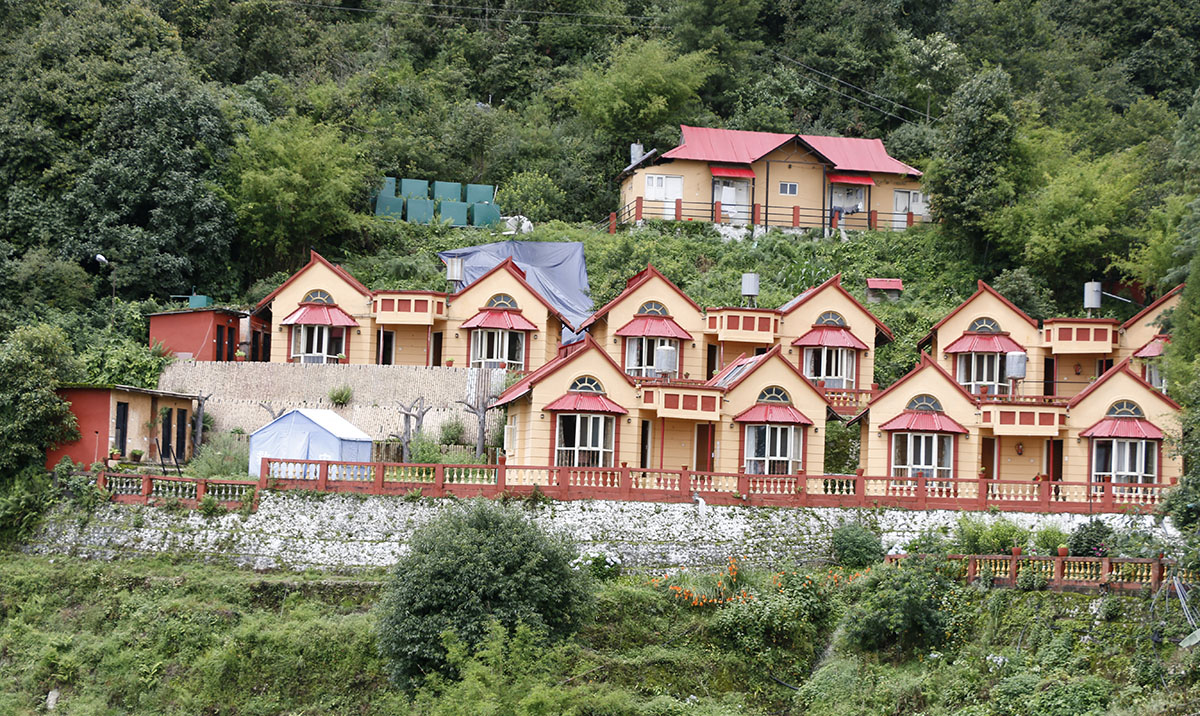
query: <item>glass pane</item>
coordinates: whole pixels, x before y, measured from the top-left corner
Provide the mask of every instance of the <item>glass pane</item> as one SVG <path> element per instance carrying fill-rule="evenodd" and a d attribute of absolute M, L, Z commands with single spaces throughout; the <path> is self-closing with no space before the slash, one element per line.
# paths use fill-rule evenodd
<path fill-rule="evenodd" d="M 614 419 L 610 417 L 602 418 L 604 422 L 604 441 L 603 445 L 605 449 L 611 451 L 614 447 Z"/>
<path fill-rule="evenodd" d="M 524 337 L 522 333 L 513 331 L 508 333 L 508 345 L 507 360 L 512 363 L 523 365 L 524 361 L 524 353 L 523 349 Z"/>
<path fill-rule="evenodd" d="M 940 435 L 938 438 L 938 458 L 937 465 L 941 468 L 946 468 L 948 469 L 952 467 L 952 436 L 946 435 Z"/>
<path fill-rule="evenodd" d="M 1152 478 L 1157 474 L 1157 457 L 1158 447 L 1157 443 L 1150 441 L 1144 442 L 1145 448 L 1145 465 L 1144 474 Z M 1151 478 L 1148 482 L 1154 482 Z"/>
<path fill-rule="evenodd" d="M 766 442 L 767 444 L 766 426 L 752 426 L 747 429 L 750 433 L 750 448 L 749 453 L 751 457 L 758 458 L 766 457 L 767 453 Z"/>
<path fill-rule="evenodd" d="M 894 447 L 893 464 L 898 467 L 907 467 L 909 464 L 909 435 L 905 433 L 894 434 L 893 441 Z"/>
<path fill-rule="evenodd" d="M 1097 440 L 1095 443 L 1095 450 L 1093 462 L 1093 473 L 1108 473 L 1112 471 L 1112 441 L 1106 440 Z"/>

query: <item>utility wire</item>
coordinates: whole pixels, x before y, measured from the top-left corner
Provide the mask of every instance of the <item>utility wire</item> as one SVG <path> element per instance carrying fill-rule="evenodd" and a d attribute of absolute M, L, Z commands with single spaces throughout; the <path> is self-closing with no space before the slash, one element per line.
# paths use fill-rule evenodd
<path fill-rule="evenodd" d="M 299 7 L 316 8 L 335 11 L 387 15 L 397 15 L 459 21 L 487 22 L 490 18 L 447 14 L 423 13 L 414 11 L 377 9 L 373 8 L 352 8 L 295 0 L 277 0 L 279 3 Z M 513 23 L 531 25 L 540 25 L 548 21 L 548 18 L 542 19 L 496 18 L 497 23 Z M 616 29 L 630 29 L 626 26 L 608 23 L 575 23 L 571 27 L 592 27 Z M 638 29 L 665 29 L 660 27 L 641 25 Z"/>
<path fill-rule="evenodd" d="M 833 80 L 838 83 L 889 103 L 895 106 L 917 114 L 931 121 L 937 121 L 934 117 L 922 111 L 906 106 L 899 102 L 860 87 L 787 56 L 774 50 L 769 51 L 782 59 L 797 65 L 805 69 Z M 903 121 L 912 122 L 896 115 L 840 92 L 838 93 L 855 101 L 887 114 Z M 816 82 L 809 77 L 809 81 Z"/>

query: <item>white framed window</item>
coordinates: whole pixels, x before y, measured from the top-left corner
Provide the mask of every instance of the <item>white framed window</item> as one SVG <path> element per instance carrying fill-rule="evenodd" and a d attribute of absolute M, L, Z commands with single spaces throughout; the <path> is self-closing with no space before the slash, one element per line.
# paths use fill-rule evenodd
<path fill-rule="evenodd" d="M 1161 367 L 1158 361 L 1149 361 L 1146 365 L 1146 372 L 1145 374 L 1147 382 L 1157 389 L 1164 392 L 1166 391 L 1166 380 Z"/>
<path fill-rule="evenodd" d="M 898 432 L 893 434 L 892 457 L 892 477 L 913 479 L 921 477 L 949 480 L 953 475 L 953 463 L 954 441 L 952 435 L 941 433 Z"/>
<path fill-rule="evenodd" d="M 779 194 L 786 196 L 796 196 L 798 193 L 798 184 L 795 182 L 780 182 L 779 187 Z"/>
<path fill-rule="evenodd" d="M 518 309 L 517 303 L 511 295 L 501 293 L 493 296 L 488 300 L 485 306 L 489 308 L 512 309 Z"/>
<path fill-rule="evenodd" d="M 1145 484 L 1157 482 L 1158 452 L 1158 440 L 1107 439 L 1092 439 L 1092 482 L 1103 482 Z"/>
<path fill-rule="evenodd" d="M 855 389 L 856 350 L 850 348 L 812 347 L 804 350 L 804 375 L 812 381 L 823 380 L 827 388 Z"/>
<path fill-rule="evenodd" d="M 335 303 L 331 295 L 326 291 L 319 289 L 315 289 L 307 292 L 300 303 L 314 303 L 326 305 L 331 305 Z"/>
<path fill-rule="evenodd" d="M 497 368 L 505 368 L 509 370 L 523 370 L 525 353 L 525 337 L 523 332 L 500 329 L 474 329 L 472 333 L 470 367 Z"/>
<path fill-rule="evenodd" d="M 626 374 L 637 377 L 654 377 L 657 372 L 677 372 L 679 357 L 679 340 L 657 337 L 627 337 L 626 341 L 625 360 L 625 370 Z M 676 361 L 675 365 L 665 366 L 659 366 L 655 365 L 656 355 L 656 349 L 662 346 L 675 348 Z"/>
<path fill-rule="evenodd" d="M 612 467 L 614 458 L 614 443 L 615 421 L 612 416 L 597 414 L 571 414 L 558 414 L 556 421 L 556 444 L 555 457 L 557 466 L 578 467 Z"/>
<path fill-rule="evenodd" d="M 319 325 L 294 325 L 292 333 L 291 357 L 302 363 L 319 363 L 336 362 L 338 354 L 343 353 L 344 337 L 344 328 L 335 328 Z"/>
<path fill-rule="evenodd" d="M 803 445 L 803 430 L 793 425 L 758 424 L 745 426 L 745 461 L 744 470 L 747 474 L 762 475 L 785 475 L 798 473 L 802 465 Z"/>
<path fill-rule="evenodd" d="M 957 375 L 958 382 L 969 392 L 979 394 L 986 386 L 990 394 L 1008 394 L 1009 388 L 1006 378 L 1006 355 L 1002 353 L 963 353 L 958 356 Z"/>
<path fill-rule="evenodd" d="M 510 415 L 504 427 L 503 440 L 503 451 L 506 457 L 513 456 L 517 448 L 517 434 L 518 424 L 516 415 Z"/>

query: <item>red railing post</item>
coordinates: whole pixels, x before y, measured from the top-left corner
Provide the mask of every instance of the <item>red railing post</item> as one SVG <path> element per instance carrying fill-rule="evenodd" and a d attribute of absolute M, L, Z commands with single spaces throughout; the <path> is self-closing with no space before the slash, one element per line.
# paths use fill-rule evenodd
<path fill-rule="evenodd" d="M 906 227 L 912 227 L 914 224 L 914 216 L 913 212 L 909 211 L 906 215 Z"/>
<path fill-rule="evenodd" d="M 682 216 L 682 199 L 678 198 L 674 202 L 674 215 L 676 221 L 681 221 L 683 217 Z"/>
<path fill-rule="evenodd" d="M 148 475 L 142 475 L 141 496 L 144 502 L 151 496 L 153 487 L 152 477 Z"/>
<path fill-rule="evenodd" d="M 207 491 L 207 485 L 206 480 L 201 479 L 196 481 L 196 496 L 195 498 L 198 504 L 204 498 Z"/>
<path fill-rule="evenodd" d="M 617 212 L 610 212 L 609 218 L 608 229 L 608 234 L 615 234 L 617 226 Z"/>
<path fill-rule="evenodd" d="M 102 472 L 97 475 L 96 484 L 98 490 L 105 490 L 107 486 L 107 473 Z"/>
<path fill-rule="evenodd" d="M 259 479 L 257 487 L 257 491 L 260 491 L 266 488 L 268 478 L 270 474 L 270 469 L 269 464 L 270 458 L 264 457 L 261 464 Z"/>
<path fill-rule="evenodd" d="M 792 228 L 798 228 L 800 224 L 800 206 L 792 206 Z"/>
<path fill-rule="evenodd" d="M 972 555 L 967 558 L 968 563 L 967 566 L 967 582 L 970 583 L 976 579 L 978 575 L 978 565 L 976 556 Z"/>
<path fill-rule="evenodd" d="M 722 211 L 721 209 L 722 205 L 720 201 L 715 201 L 712 205 L 713 211 L 713 215 L 712 222 L 718 224 L 722 223 Z"/>
<path fill-rule="evenodd" d="M 383 463 L 379 462 L 374 464 L 374 470 L 373 487 L 376 494 L 383 494 L 385 470 Z"/>
<path fill-rule="evenodd" d="M 875 231 L 878 227 L 878 210 L 869 210 L 869 228 Z"/>
<path fill-rule="evenodd" d="M 496 483 L 497 491 L 502 494 L 506 489 L 506 456 L 500 455 L 498 459 Z"/>
<path fill-rule="evenodd" d="M 752 219 L 751 221 L 752 225 L 761 225 L 761 205 L 758 203 L 754 203 L 752 207 Z"/>
<path fill-rule="evenodd" d="M 1053 579 L 1052 584 L 1056 591 L 1062 591 L 1065 574 L 1065 557 L 1055 555 Z"/>
<path fill-rule="evenodd" d="M 679 491 L 685 502 L 690 501 L 690 483 L 688 467 L 684 465 L 681 467 L 679 479 Z"/>
<path fill-rule="evenodd" d="M 329 461 L 320 461 L 316 489 L 321 492 L 325 492 L 327 489 L 328 475 Z"/>
<path fill-rule="evenodd" d="M 737 487 L 739 495 L 742 496 L 748 497 L 750 493 L 750 477 L 744 472 L 739 472 L 738 475 Z"/>
<path fill-rule="evenodd" d="M 1151 568 L 1150 582 L 1151 590 L 1156 593 L 1161 585 L 1165 569 L 1160 556 L 1156 556 Z"/>
<path fill-rule="evenodd" d="M 1009 587 L 1016 587 L 1019 571 L 1019 562 L 1020 558 L 1015 549 L 1010 556 L 1009 575 Z"/>
<path fill-rule="evenodd" d="M 927 486 L 927 479 L 922 472 L 917 475 L 917 495 L 917 508 L 923 510 L 926 508 L 928 487 Z"/>
<path fill-rule="evenodd" d="M 863 468 L 858 468 L 856 472 L 854 480 L 854 494 L 853 503 L 861 507 L 865 507 L 867 502 L 866 487 Z"/>
<path fill-rule="evenodd" d="M 432 496 L 437 497 L 441 497 L 445 495 L 444 466 L 440 464 L 435 465 L 434 474 L 433 492 Z"/>
<path fill-rule="evenodd" d="M 643 197 L 640 196 L 635 198 L 635 221 L 639 222 L 643 220 L 644 201 Z"/>
<path fill-rule="evenodd" d="M 976 509 L 980 511 L 986 511 L 988 499 L 989 483 L 987 479 L 977 475 L 976 479 L 977 483 L 977 500 Z"/>
<path fill-rule="evenodd" d="M 1101 505 L 1103 510 L 1107 512 L 1112 512 L 1114 508 L 1114 493 L 1111 482 L 1105 481 L 1107 482 L 1102 483 L 1102 494 Z"/>
<path fill-rule="evenodd" d="M 1048 476 L 1046 480 L 1039 481 L 1038 485 L 1039 491 L 1039 500 L 1042 511 L 1048 513 L 1050 508 L 1051 487 Z"/>
<path fill-rule="evenodd" d="M 839 221 L 839 215 L 836 211 L 831 214 L 830 227 L 832 229 L 837 229 Z"/>
<path fill-rule="evenodd" d="M 808 475 L 802 472 L 797 475 L 797 484 L 795 492 L 797 506 L 803 507 L 807 505 L 808 498 L 807 497 Z"/>
<path fill-rule="evenodd" d="M 1111 558 L 1106 556 L 1101 558 L 1100 583 L 1108 583 L 1110 580 L 1112 569 Z"/>
<path fill-rule="evenodd" d="M 622 499 L 627 501 L 632 499 L 632 475 L 627 462 L 622 462 L 619 473 L 620 494 Z"/>

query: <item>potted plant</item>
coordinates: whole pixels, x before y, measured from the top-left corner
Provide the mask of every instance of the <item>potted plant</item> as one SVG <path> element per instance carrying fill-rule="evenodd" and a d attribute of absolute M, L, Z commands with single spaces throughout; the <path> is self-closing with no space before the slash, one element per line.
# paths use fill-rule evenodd
<path fill-rule="evenodd" d="M 454 359 L 447 359 L 445 362 L 446 367 L 453 367 L 454 361 Z"/>
<path fill-rule="evenodd" d="M 246 353 L 239 349 L 234 354 L 236 362 L 244 362 L 246 357 Z"/>
<path fill-rule="evenodd" d="M 986 466 L 981 466 L 978 473 L 979 479 L 987 479 L 987 470 Z"/>
<path fill-rule="evenodd" d="M 113 460 L 121 460 L 122 454 L 120 450 L 114 449 L 110 451 L 110 458 Z"/>
<path fill-rule="evenodd" d="M 140 449 L 135 449 L 130 451 L 130 460 L 135 463 L 139 463 L 145 453 Z"/>
<path fill-rule="evenodd" d="M 1012 549 L 1012 556 L 1020 556 L 1022 553 L 1022 547 L 1018 546 L 1014 546 Z"/>
<path fill-rule="evenodd" d="M 1059 557 L 1064 557 L 1068 556 L 1069 550 L 1068 546 L 1065 544 L 1059 544 L 1057 547 L 1057 552 Z"/>

